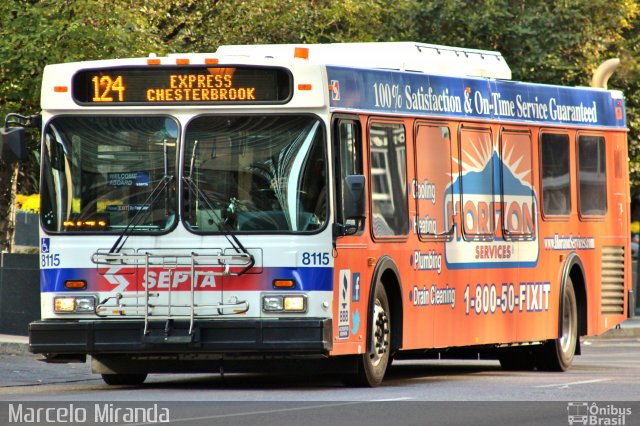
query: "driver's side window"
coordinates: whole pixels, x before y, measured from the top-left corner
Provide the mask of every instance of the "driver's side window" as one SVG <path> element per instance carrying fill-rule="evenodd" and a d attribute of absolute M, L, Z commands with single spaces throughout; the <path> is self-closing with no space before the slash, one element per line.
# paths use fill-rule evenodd
<path fill-rule="evenodd" d="M 336 188 L 337 222 L 342 224 L 356 226 L 356 221 L 352 219 L 346 220 L 344 216 L 345 184 L 345 177 L 352 175 L 359 175 L 363 174 L 362 156 L 361 131 L 360 122 L 356 119 L 341 118 L 335 122 L 334 131 L 334 156 L 336 168 Z M 362 222 L 359 229 L 363 228 Z"/>

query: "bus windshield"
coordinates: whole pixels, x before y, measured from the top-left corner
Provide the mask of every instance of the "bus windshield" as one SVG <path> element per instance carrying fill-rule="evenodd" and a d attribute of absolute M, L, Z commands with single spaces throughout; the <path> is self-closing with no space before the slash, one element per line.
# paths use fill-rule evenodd
<path fill-rule="evenodd" d="M 132 233 L 160 233 L 169 229 L 175 222 L 175 186 L 172 182 L 175 175 L 177 141 L 179 125 L 171 118 L 156 116 L 59 116 L 50 121 L 44 130 L 42 175 L 41 180 L 41 218 L 44 229 L 49 232 L 82 232 L 119 233 L 128 227 Z"/>
<path fill-rule="evenodd" d="M 212 233 L 229 231 L 246 232 L 313 232 L 324 227 L 328 214 L 327 193 L 327 173 L 324 128 L 319 118 L 309 115 L 208 115 L 197 117 L 188 124 L 185 135 L 185 152 L 183 166 L 185 203 L 183 215 L 186 227 L 196 233 Z"/>

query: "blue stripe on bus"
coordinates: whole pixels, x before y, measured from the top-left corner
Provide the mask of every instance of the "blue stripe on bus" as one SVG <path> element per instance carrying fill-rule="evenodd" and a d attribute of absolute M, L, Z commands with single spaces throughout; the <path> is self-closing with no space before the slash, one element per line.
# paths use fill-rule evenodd
<path fill-rule="evenodd" d="M 297 285 L 293 290 L 314 291 L 331 291 L 333 287 L 333 267 L 304 267 L 300 268 L 290 267 L 263 267 L 261 274 L 245 274 L 239 277 L 224 277 L 224 285 L 234 291 L 250 290 L 255 291 L 267 291 L 273 289 L 273 279 L 293 279 Z M 64 288 L 64 282 L 68 280 L 83 280 L 87 282 L 87 291 L 111 291 L 125 282 L 131 284 L 127 291 L 135 290 L 136 275 L 131 267 L 128 272 L 117 272 L 105 278 L 106 267 L 100 272 L 95 268 L 69 268 L 47 269 L 41 270 L 41 292 L 60 292 L 69 291 Z M 158 271 L 170 271 L 167 269 L 158 268 L 150 270 L 156 273 L 156 280 Z M 222 276 L 216 276 L 215 280 L 223 280 Z M 142 279 L 143 269 L 140 269 L 139 275 Z M 189 282 L 182 284 L 188 287 Z M 139 289 L 145 288 L 140 285 Z"/>
<path fill-rule="evenodd" d="M 437 116 L 444 117 L 484 119 L 552 124 L 626 128 L 624 99 L 614 99 L 609 91 L 600 89 L 578 88 L 476 78 L 449 77 L 387 70 L 369 70 L 327 66 L 328 78 L 331 84 L 330 105 L 334 108 L 383 113 Z"/>

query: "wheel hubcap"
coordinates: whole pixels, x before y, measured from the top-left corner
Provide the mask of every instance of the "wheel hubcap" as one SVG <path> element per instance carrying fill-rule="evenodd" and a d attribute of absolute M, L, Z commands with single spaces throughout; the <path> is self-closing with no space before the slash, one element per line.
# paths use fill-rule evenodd
<path fill-rule="evenodd" d="M 389 343 L 389 320 L 386 312 L 378 300 L 376 300 L 373 313 L 373 338 L 372 340 L 374 345 L 373 352 L 370 356 L 371 360 L 373 366 L 377 366 L 388 351 Z"/>
<path fill-rule="evenodd" d="M 565 293 L 564 300 L 563 318 L 562 327 L 562 335 L 560 339 L 560 345 L 563 353 L 567 353 L 570 351 L 575 339 L 574 332 L 574 328 L 575 326 L 573 318 L 573 314 L 575 310 L 575 306 L 573 306 L 572 299 Z"/>

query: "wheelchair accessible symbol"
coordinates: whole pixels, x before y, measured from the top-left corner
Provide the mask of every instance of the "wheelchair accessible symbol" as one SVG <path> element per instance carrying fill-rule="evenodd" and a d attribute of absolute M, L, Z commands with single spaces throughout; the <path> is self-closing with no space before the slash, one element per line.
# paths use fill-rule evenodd
<path fill-rule="evenodd" d="M 49 253 L 50 251 L 50 238 L 41 238 L 41 253 Z"/>

